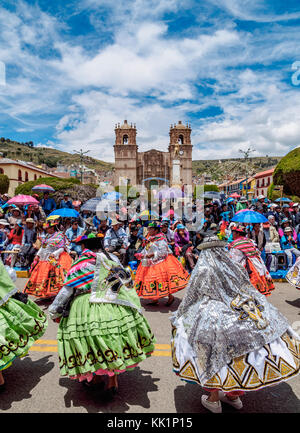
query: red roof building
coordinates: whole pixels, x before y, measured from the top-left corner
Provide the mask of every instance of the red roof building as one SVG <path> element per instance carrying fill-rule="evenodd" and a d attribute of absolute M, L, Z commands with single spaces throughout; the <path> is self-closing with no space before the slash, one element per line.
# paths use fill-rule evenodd
<path fill-rule="evenodd" d="M 255 191 L 255 195 L 256 199 L 259 195 L 265 195 L 263 196 L 267 197 L 267 192 L 269 187 L 273 181 L 273 175 L 275 168 L 274 168 L 255 174 L 254 177 L 256 181 Z"/>

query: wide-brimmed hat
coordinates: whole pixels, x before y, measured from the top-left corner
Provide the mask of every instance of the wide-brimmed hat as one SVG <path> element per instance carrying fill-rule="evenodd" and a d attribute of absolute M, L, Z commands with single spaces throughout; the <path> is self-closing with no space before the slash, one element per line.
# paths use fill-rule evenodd
<path fill-rule="evenodd" d="M 59 224 L 58 221 L 48 221 L 48 222 L 43 224 L 43 228 L 45 229 L 55 226 Z"/>
<path fill-rule="evenodd" d="M 94 225 L 93 220 L 93 218 L 87 218 L 84 220 L 87 225 L 92 226 Z"/>
<path fill-rule="evenodd" d="M 178 224 L 176 228 L 177 230 L 184 229 L 185 229 L 185 226 L 182 224 Z"/>
<path fill-rule="evenodd" d="M 88 248 L 91 248 L 100 249 L 102 245 L 102 240 L 104 236 L 98 236 L 102 234 L 97 234 L 91 233 L 87 235 L 82 235 L 77 238 L 76 238 L 74 242 L 78 244 L 78 245 L 83 244 Z"/>
<path fill-rule="evenodd" d="M 247 202 L 247 198 L 245 197 L 241 197 L 240 202 L 243 203 Z"/>
<path fill-rule="evenodd" d="M 160 224 L 156 221 L 152 221 L 148 223 L 148 228 L 152 227 L 153 228 L 160 228 Z"/>
<path fill-rule="evenodd" d="M 286 227 L 284 230 L 285 234 L 287 232 L 292 232 L 293 231 L 291 227 Z"/>
<path fill-rule="evenodd" d="M 245 234 L 246 232 L 246 227 L 241 225 L 234 225 L 231 229 L 231 231 L 234 231 Z"/>
<path fill-rule="evenodd" d="M 259 195 L 257 198 L 258 200 L 263 199 L 265 199 L 265 196 L 263 195 Z"/>
<path fill-rule="evenodd" d="M 7 220 L 3 219 L 0 219 L 0 226 L 1 224 L 4 225 L 10 225 Z"/>
<path fill-rule="evenodd" d="M 33 218 L 28 218 L 24 221 L 27 223 L 33 223 L 34 225 L 35 222 Z"/>
<path fill-rule="evenodd" d="M 112 219 L 111 224 L 111 226 L 116 225 L 118 225 L 120 222 L 116 219 Z"/>

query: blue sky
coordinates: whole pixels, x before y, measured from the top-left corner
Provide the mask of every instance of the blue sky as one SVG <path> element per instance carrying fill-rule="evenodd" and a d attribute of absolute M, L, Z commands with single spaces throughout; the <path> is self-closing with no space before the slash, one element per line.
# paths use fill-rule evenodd
<path fill-rule="evenodd" d="M 239 149 L 255 149 L 254 155 L 283 155 L 300 145 L 300 87 L 291 80 L 296 71 L 292 69 L 293 62 L 300 61 L 300 5 L 297 1 L 225 0 L 113 0 L 50 1 L 42 0 L 18 1 L 0 1 L 0 60 L 6 71 L 5 86 L 0 76 L 0 136 L 22 141 L 34 141 L 35 145 L 53 147 L 71 152 L 82 148 L 90 151 L 90 155 L 106 161 L 113 161 L 114 126 L 125 119 L 137 125 L 139 150 L 143 151 L 155 147 L 167 151 L 170 125 L 181 120 L 192 124 L 193 159 L 215 159 L 240 156 Z"/>

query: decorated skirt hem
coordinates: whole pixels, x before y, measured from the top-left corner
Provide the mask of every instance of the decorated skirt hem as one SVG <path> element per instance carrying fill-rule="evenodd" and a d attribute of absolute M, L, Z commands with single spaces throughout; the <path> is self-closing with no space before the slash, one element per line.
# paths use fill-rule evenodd
<path fill-rule="evenodd" d="M 224 386 L 216 384 L 211 385 L 206 383 L 202 385 L 198 379 L 187 379 L 181 376 L 179 370 L 174 369 L 173 367 L 173 371 L 182 381 L 186 382 L 200 385 L 203 389 L 210 390 L 220 390 L 224 392 L 225 393 L 229 393 L 235 391 L 242 391 L 246 392 L 255 391 L 265 388 L 275 386 L 279 383 L 282 382 L 286 382 L 291 379 L 297 376 L 300 372 L 299 370 L 294 372 L 289 376 L 282 378 L 282 377 L 271 383 L 263 383 L 251 388 L 247 387 L 240 386 L 230 387 L 225 388 Z"/>
<path fill-rule="evenodd" d="M 79 382 L 86 380 L 89 382 L 91 382 L 94 376 L 98 375 L 103 376 L 109 376 L 109 377 L 126 372 L 127 371 L 133 370 L 142 360 L 127 366 L 123 369 L 101 369 L 101 368 L 93 372 L 80 373 L 75 375 L 69 375 L 69 378 L 73 380 L 79 380 Z M 150 357 L 153 352 L 154 351 L 152 351 L 145 354 L 145 358 Z"/>
<path fill-rule="evenodd" d="M 169 292 L 156 295 L 146 295 L 146 297 L 143 293 L 141 294 L 138 293 L 139 298 L 150 300 L 156 300 L 161 299 L 165 297 L 167 297 L 177 292 L 186 288 L 186 285 L 184 285 L 184 286 L 173 289 L 168 290 L 168 291 Z"/>

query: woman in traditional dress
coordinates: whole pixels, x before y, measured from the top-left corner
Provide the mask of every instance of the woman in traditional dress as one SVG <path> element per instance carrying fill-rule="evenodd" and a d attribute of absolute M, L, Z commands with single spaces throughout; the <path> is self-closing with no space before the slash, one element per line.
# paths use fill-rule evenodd
<path fill-rule="evenodd" d="M 300 257 L 298 257 L 296 261 L 292 267 L 291 267 L 286 275 L 286 280 L 296 288 L 300 290 Z"/>
<path fill-rule="evenodd" d="M 151 304 L 158 304 L 158 299 L 168 296 L 168 300 L 166 305 L 171 305 L 174 300 L 173 292 L 174 293 L 185 288 L 188 282 L 189 275 L 178 260 L 172 255 L 165 237 L 160 231 L 160 227 L 155 221 L 148 224 L 148 234 L 147 238 L 144 242 L 144 247 L 141 252 L 135 255 L 141 262 L 137 270 L 135 280 L 135 288 L 139 297 L 146 299 L 151 300 Z"/>
<path fill-rule="evenodd" d="M 57 230 L 57 222 L 50 222 L 43 225 L 47 232 L 46 238 L 42 239 L 42 244 L 34 260 L 30 272 L 31 274 L 23 292 L 39 298 L 50 298 L 56 295 L 62 287 L 66 275 L 72 264 L 72 259 L 69 253 L 69 248 L 70 244 L 67 238 L 63 232 Z"/>
<path fill-rule="evenodd" d="M 245 392 L 264 388 L 295 377 L 300 371 L 300 336 L 293 331 L 287 320 L 274 306 L 267 302 L 266 297 L 253 287 L 244 268 L 233 261 L 225 248 L 226 244 L 210 231 L 198 247 L 201 251 L 198 261 L 190 278 L 187 290 L 178 310 L 171 316 L 172 328 L 172 338 L 171 342 L 174 371 L 181 379 L 200 385 L 211 394 L 201 396 L 202 405 L 213 412 L 218 413 L 222 411 L 221 401 L 231 405 L 238 410 L 244 407 L 239 396 Z"/>
<path fill-rule="evenodd" d="M 241 225 L 232 227 L 232 231 L 233 241 L 228 245 L 229 253 L 232 259 L 244 266 L 248 273 L 252 284 L 258 291 L 268 297 L 275 288 L 272 278 L 267 269 L 262 259 L 258 250 L 253 242 L 246 237 L 246 228 Z"/>
<path fill-rule="evenodd" d="M 24 294 L 19 292 L 1 260 L 0 261 L 0 391 L 5 390 L 5 383 L 3 375 L 3 371 L 9 367 L 15 359 L 25 356 L 30 348 L 36 340 L 42 337 L 48 325 L 46 316 L 40 308 Z"/>
<path fill-rule="evenodd" d="M 153 352 L 155 340 L 148 323 L 142 314 L 140 301 L 132 285 L 130 275 L 122 266 L 117 257 L 103 250 L 101 237 L 91 234 L 82 236 L 76 241 L 81 244 L 83 250 L 81 255 L 71 268 L 64 282 L 64 286 L 55 299 L 49 310 L 51 318 L 60 321 L 57 337 L 58 342 L 59 364 L 61 375 L 89 383 L 97 381 L 97 377 L 108 376 L 108 381 L 106 393 L 107 398 L 112 398 L 117 391 L 118 386 L 117 375 L 133 368 Z"/>

